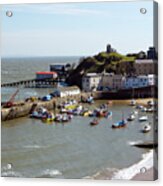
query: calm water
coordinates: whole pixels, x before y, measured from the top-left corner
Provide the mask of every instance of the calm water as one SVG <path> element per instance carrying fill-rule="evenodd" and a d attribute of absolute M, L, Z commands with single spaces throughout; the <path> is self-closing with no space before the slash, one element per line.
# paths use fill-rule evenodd
<path fill-rule="evenodd" d="M 101 170 L 108 168 L 111 170 L 115 168 L 118 169 L 124 168 L 140 161 L 145 150 L 130 146 L 128 142 L 143 140 L 148 140 L 153 138 L 153 131 L 146 134 L 140 132 L 143 124 L 138 122 L 138 118 L 142 113 L 139 114 L 134 122 L 130 122 L 126 128 L 113 130 L 111 127 L 112 123 L 122 118 L 122 110 L 126 116 L 131 112 L 133 108 L 125 105 L 114 105 L 109 109 L 113 111 L 113 117 L 109 119 L 101 119 L 99 125 L 92 127 L 89 124 L 92 118 L 84 117 L 76 117 L 70 122 L 64 125 L 54 123 L 51 125 L 43 123 L 39 120 L 31 119 L 27 117 L 5 122 L 2 122 L 1 132 L 2 146 L 1 144 L 2 154 L 2 176 L 40 177 L 72 178 L 81 178 L 86 176 L 90 176 Z M 13 77 L 16 80 L 29 78 L 35 71 L 42 70 L 48 70 L 48 67 L 51 61 L 45 62 L 40 62 L 39 60 L 34 64 L 31 62 L 26 63 L 22 62 L 16 62 L 11 65 L 11 63 L 2 63 L 2 80 L 7 82 L 12 81 Z M 19 99 L 33 94 L 40 95 L 48 93 L 49 89 L 22 89 L 17 97 Z M 6 99 L 15 90 L 11 88 L 9 89 L 2 89 L 2 99 Z M 93 107 L 100 105 L 103 102 L 97 102 Z M 152 121 L 153 114 L 149 114 L 150 121 Z M 9 162 L 13 165 L 11 169 L 7 165 Z"/>
<path fill-rule="evenodd" d="M 110 108 L 113 112 L 113 116 L 112 119 L 101 119 L 99 125 L 92 127 L 88 124 L 92 119 L 85 117 L 75 117 L 71 122 L 64 125 L 55 123 L 51 125 L 43 123 L 38 120 L 27 118 L 18 119 L 2 123 L 2 175 L 15 176 L 38 177 L 48 177 L 71 178 L 81 178 L 89 175 L 90 176 L 105 168 L 114 168 L 118 169 L 127 167 L 139 161 L 144 150 L 129 145 L 130 141 L 147 140 L 152 139 L 153 135 L 152 131 L 146 134 L 140 132 L 143 124 L 139 123 L 137 118 L 134 122 L 130 122 L 126 128 L 113 130 L 110 125 L 121 118 L 121 111 L 123 110 L 126 116 L 131 111 L 131 107 L 127 106 L 114 105 Z M 12 170 L 6 168 L 8 163 L 12 163 L 13 167 Z M 151 122 L 152 120 L 152 115 L 149 115 Z"/>
<path fill-rule="evenodd" d="M 80 59 L 80 57 L 44 57 L 40 58 L 6 58 L 2 59 L 1 68 L 1 82 L 4 83 L 10 82 L 35 78 L 35 72 L 40 71 L 48 71 L 50 70 L 49 66 L 54 63 L 61 64 L 65 64 L 69 63 L 71 64 L 75 63 L 76 65 Z M 24 89 L 20 87 L 19 88 L 19 94 L 16 96 L 16 100 L 18 100 L 26 98 L 32 96 L 40 96 L 48 94 L 48 93 L 53 91 L 53 89 Z M 1 98 L 3 102 L 4 101 L 8 100 L 11 96 L 16 90 L 16 88 L 2 88 Z"/>

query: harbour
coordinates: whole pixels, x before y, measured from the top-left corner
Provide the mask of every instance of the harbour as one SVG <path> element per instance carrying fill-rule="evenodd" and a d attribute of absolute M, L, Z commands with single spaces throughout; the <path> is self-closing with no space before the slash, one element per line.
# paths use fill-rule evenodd
<path fill-rule="evenodd" d="M 139 117 L 143 116 L 145 113 L 139 112 L 134 121 L 129 122 L 125 128 L 117 129 L 112 129 L 112 124 L 122 119 L 122 109 L 126 119 L 131 111 L 135 109 L 134 107 L 130 106 L 131 99 L 133 98 L 132 90 L 109 93 L 105 91 L 86 92 L 82 92 L 78 95 L 53 98 L 49 101 L 44 101 L 24 102 L 27 98 L 32 97 L 41 98 L 55 91 L 56 87 L 52 88 L 25 88 L 27 89 L 21 88 L 15 99 L 16 104 L 22 100 L 22 105 L 9 108 L 2 109 L 2 113 L 5 110 L 14 110 L 14 114 L 7 118 L 3 117 L 5 121 L 2 121 L 2 176 L 13 177 L 39 177 L 62 178 L 81 178 L 92 177 L 99 172 L 107 172 L 107 176 L 103 179 L 112 179 L 116 172 L 137 163 L 142 160 L 142 154 L 148 153 L 149 149 L 133 147 L 129 142 L 138 141 L 154 141 L 153 136 L 155 130 L 154 113 L 146 113 L 148 116 L 151 123 L 151 131 L 145 134 L 141 132 L 144 123 L 139 123 Z M 56 106 L 67 100 L 75 100 L 80 102 L 82 97 L 88 97 L 93 96 L 94 100 L 94 104 L 82 103 L 83 106 L 88 108 L 93 111 L 97 107 L 110 101 L 109 110 L 112 111 L 112 117 L 106 118 L 104 117 L 99 119 L 99 124 L 94 126 L 90 126 L 91 118 L 87 116 L 76 116 L 70 121 L 66 122 L 54 122 L 46 123 L 39 119 L 30 118 L 31 109 L 33 105 L 43 106 L 56 115 Z M 151 95 L 154 95 L 155 87 L 148 87 L 147 89 L 141 90 L 134 90 L 135 99 L 139 105 L 146 106 L 148 101 L 151 101 Z M 4 102 L 16 91 L 16 87 L 2 87 L 2 99 Z M 131 156 L 130 160 L 125 158 Z M 26 78 L 31 77 L 30 73 Z M 118 145 L 120 148 L 113 148 Z M 7 82 L 12 82 L 10 78 Z M 19 79 L 25 76 L 23 74 Z M 44 69 L 36 69 L 40 71 Z M 121 99 L 123 94 L 125 96 Z M 7 167 L 9 163 L 11 166 Z"/>
<path fill-rule="evenodd" d="M 46 124 L 39 120 L 28 118 L 20 118 L 2 123 L 2 157 L 3 161 L 2 166 L 2 175 L 17 176 L 17 175 L 31 177 L 42 177 L 71 178 L 80 178 L 93 175 L 100 170 L 109 167 L 110 169 L 121 169 L 129 166 L 141 160 L 142 153 L 148 152 L 148 150 L 134 147 L 129 145 L 129 142 L 143 140 L 141 141 L 153 140 L 153 123 L 151 124 L 152 130 L 148 133 L 144 135 L 140 130 L 141 130 L 143 124 L 139 123 L 137 116 L 136 120 L 128 124 L 126 128 L 115 130 L 111 128 L 111 124 L 121 119 L 121 110 L 123 110 L 126 117 L 131 110 L 131 106 L 125 106 L 116 104 L 110 107 L 113 113 L 113 117 L 109 119 L 103 118 L 100 119 L 100 124 L 96 126 L 92 127 L 88 123 L 92 120 L 88 117 L 76 116 L 72 121 L 64 124 L 60 123 Z M 12 162 L 12 170 L 8 169 L 4 170 L 9 162 Z M 97 101 L 95 106 L 98 106 L 107 101 Z M 148 114 L 149 117 L 149 121 L 153 121 L 153 114 Z M 93 104 L 86 107 L 94 108 Z M 114 148 L 116 143 L 120 148 Z M 29 157 L 33 161 L 28 161 Z M 130 155 L 130 159 L 126 158 Z"/>

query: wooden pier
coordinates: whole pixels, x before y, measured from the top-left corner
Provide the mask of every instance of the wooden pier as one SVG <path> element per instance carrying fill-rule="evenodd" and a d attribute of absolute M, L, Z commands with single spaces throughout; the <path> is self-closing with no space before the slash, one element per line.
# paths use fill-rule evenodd
<path fill-rule="evenodd" d="M 23 86 L 25 88 L 50 88 L 57 87 L 58 83 L 61 82 L 65 82 L 65 79 L 61 78 L 58 78 L 54 79 L 33 79 L 23 80 L 15 82 L 7 83 L 3 83 L 2 82 L 1 87 L 16 87 Z"/>

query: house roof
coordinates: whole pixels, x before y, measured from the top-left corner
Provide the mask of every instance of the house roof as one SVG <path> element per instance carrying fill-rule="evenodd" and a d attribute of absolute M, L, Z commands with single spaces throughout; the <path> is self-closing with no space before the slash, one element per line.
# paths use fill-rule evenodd
<path fill-rule="evenodd" d="M 35 73 L 38 75 L 51 75 L 58 74 L 56 72 L 46 71 L 40 71 Z"/>

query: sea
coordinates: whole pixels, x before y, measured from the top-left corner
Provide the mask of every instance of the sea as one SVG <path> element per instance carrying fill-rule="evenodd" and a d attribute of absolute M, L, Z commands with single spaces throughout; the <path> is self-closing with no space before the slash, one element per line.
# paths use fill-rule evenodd
<path fill-rule="evenodd" d="M 113 112 L 113 116 L 110 118 L 101 118 L 99 125 L 91 127 L 89 122 L 93 119 L 88 117 L 75 116 L 72 121 L 64 124 L 58 123 L 47 124 L 39 120 L 24 117 L 8 121 L 2 122 L 1 127 L 1 176 L 6 177 L 42 177 L 68 179 L 130 179 L 136 174 L 141 172 L 142 168 L 147 169 L 151 168 L 153 165 L 153 151 L 146 149 L 138 148 L 132 145 L 135 143 L 148 140 L 153 141 L 154 135 L 154 131 L 153 114 L 147 114 L 151 123 L 152 129 L 149 133 L 143 134 L 141 130 L 145 123 L 140 123 L 137 119 L 145 114 L 139 111 L 135 121 L 129 122 L 126 128 L 118 129 L 112 129 L 110 125 L 122 119 L 122 112 L 126 118 L 130 112 L 135 110 L 135 108 L 130 106 L 116 103 L 108 108 Z M 14 58 L 2 59 L 1 68 L 1 78 L 3 83 L 34 78 L 36 71 L 45 71 L 49 70 L 49 65 L 53 63 L 78 63 L 81 57 L 60 57 L 40 58 L 36 58 Z M 46 88 L 42 89 L 29 89 L 20 87 L 20 90 L 15 100 L 21 100 L 31 96 L 43 96 L 53 91 L 53 89 Z M 8 100 L 17 88 L 1 88 L 1 100 L 4 101 Z M 86 107 L 93 109 L 106 102 L 109 100 L 100 100 L 91 105 L 83 105 Z"/>

